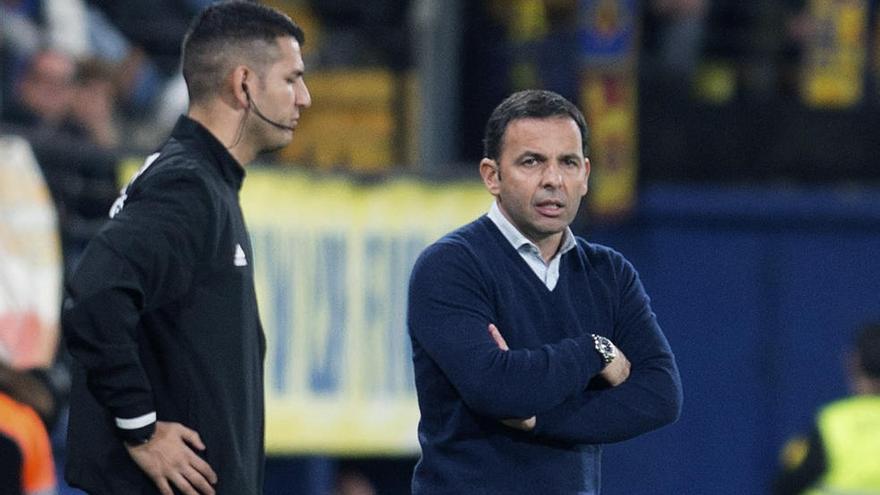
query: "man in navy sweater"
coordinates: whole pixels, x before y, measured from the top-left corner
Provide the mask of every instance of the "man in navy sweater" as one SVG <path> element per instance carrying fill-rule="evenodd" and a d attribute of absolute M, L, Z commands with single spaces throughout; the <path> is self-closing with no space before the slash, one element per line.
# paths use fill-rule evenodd
<path fill-rule="evenodd" d="M 412 481 L 413 494 L 599 494 L 601 444 L 625 440 L 674 422 L 680 414 L 682 392 L 675 359 L 651 309 L 650 302 L 633 266 L 616 251 L 575 237 L 569 227 L 587 190 L 590 163 L 586 156 L 586 123 L 579 109 L 562 97 L 549 91 L 529 90 L 511 95 L 493 111 L 486 128 L 485 157 L 480 164 L 481 177 L 495 200 L 488 214 L 438 240 L 420 255 L 410 280 L 408 318 L 421 419 L 418 432 L 422 453 Z"/>

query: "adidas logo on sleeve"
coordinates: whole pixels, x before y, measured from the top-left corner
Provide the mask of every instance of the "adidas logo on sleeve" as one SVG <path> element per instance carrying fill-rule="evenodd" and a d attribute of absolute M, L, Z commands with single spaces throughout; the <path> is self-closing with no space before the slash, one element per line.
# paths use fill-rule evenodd
<path fill-rule="evenodd" d="M 245 253 L 240 244 L 236 244 L 234 259 L 234 265 L 238 267 L 242 267 L 248 265 Z"/>

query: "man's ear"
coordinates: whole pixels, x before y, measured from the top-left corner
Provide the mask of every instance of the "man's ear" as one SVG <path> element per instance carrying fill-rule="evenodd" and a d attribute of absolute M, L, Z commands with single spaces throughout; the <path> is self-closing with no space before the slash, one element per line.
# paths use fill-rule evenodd
<path fill-rule="evenodd" d="M 497 196 L 500 191 L 500 170 L 497 161 L 487 158 L 483 158 L 480 163 L 479 167 L 481 176 L 487 189 L 493 196 Z"/>
<path fill-rule="evenodd" d="M 228 83 L 230 87 L 233 96 L 235 100 L 241 108 L 247 108 L 249 105 L 248 85 L 249 79 L 252 73 L 245 65 L 239 65 L 230 74 Z"/>
<path fill-rule="evenodd" d="M 584 158 L 585 172 L 583 183 L 581 186 L 580 191 L 581 196 L 585 196 L 588 191 L 588 184 L 591 168 L 590 162 L 588 158 Z"/>

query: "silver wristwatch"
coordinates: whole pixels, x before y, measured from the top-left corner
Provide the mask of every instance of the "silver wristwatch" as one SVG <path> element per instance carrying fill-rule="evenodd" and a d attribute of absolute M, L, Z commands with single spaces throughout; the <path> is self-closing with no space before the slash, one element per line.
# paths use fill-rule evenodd
<path fill-rule="evenodd" d="M 611 341 L 605 337 L 591 333 L 594 343 L 595 349 L 601 356 L 605 365 L 610 363 L 616 358 L 616 350 Z"/>

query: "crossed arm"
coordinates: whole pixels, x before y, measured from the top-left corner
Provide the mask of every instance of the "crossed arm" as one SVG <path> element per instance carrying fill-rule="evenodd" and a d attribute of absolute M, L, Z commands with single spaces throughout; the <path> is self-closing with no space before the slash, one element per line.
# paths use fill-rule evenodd
<path fill-rule="evenodd" d="M 485 283 L 467 261 L 468 254 L 459 249 L 440 246 L 422 257 L 413 270 L 409 295 L 408 324 L 418 356 L 424 355 L 442 371 L 442 378 L 454 387 L 456 395 L 474 412 L 493 419 L 527 418 L 560 404 L 570 397 L 584 390 L 591 379 L 600 372 L 604 364 L 596 351 L 590 334 L 580 335 L 530 349 L 501 350 L 486 332 L 487 324 L 493 321 L 492 306 Z"/>
<path fill-rule="evenodd" d="M 660 330 L 640 282 L 634 274 L 625 288 L 626 296 L 621 307 L 621 326 L 637 330 L 620 333 L 613 337 L 619 339 L 615 344 L 620 355 L 600 374 L 612 388 L 582 390 L 555 407 L 536 416 L 533 422 L 504 423 L 509 426 L 530 431 L 536 436 L 566 443 L 611 443 L 629 439 L 676 421 L 681 411 L 682 391 L 677 367 L 665 337 Z M 622 355 L 625 359 L 617 362 Z"/>
<path fill-rule="evenodd" d="M 611 443 L 626 440 L 674 422 L 679 417 L 681 406 L 681 390 L 677 369 L 671 356 L 661 352 L 647 354 L 634 351 L 638 361 L 630 363 L 628 358 L 617 363 L 626 370 L 612 371 L 616 362 L 621 358 L 623 351 L 618 347 L 618 356 L 601 374 L 612 388 L 588 389 L 574 395 L 553 408 L 526 419 L 502 420 L 506 426 L 530 432 L 537 437 L 573 444 L 588 444 Z M 609 379 L 606 372 L 615 373 L 616 378 Z"/>
<path fill-rule="evenodd" d="M 616 352 L 616 358 L 604 368 L 599 375 L 606 380 L 610 386 L 614 387 L 624 382 L 629 376 L 631 364 L 621 350 L 612 344 Z M 523 419 L 504 419 L 500 421 L 506 426 L 524 431 L 532 431 L 536 425 L 537 416 L 533 416 Z M 510 351 L 509 347 L 499 330 L 494 324 L 489 324 L 488 331 L 493 340 L 501 351 Z"/>
<path fill-rule="evenodd" d="M 615 265 L 613 276 L 619 294 L 613 327 L 604 331 L 618 349 L 619 357 L 605 369 L 589 334 L 530 349 L 509 349 L 497 328 L 490 326 L 487 332 L 475 332 L 493 321 L 489 287 L 464 250 L 447 248 L 432 251 L 429 266 L 416 265 L 410 289 L 410 329 L 414 337 L 443 373 L 469 408 L 478 414 L 505 422 L 508 426 L 532 431 L 535 436 L 572 444 L 617 442 L 636 436 L 677 420 L 681 406 L 681 389 L 678 372 L 673 356 L 651 310 L 649 301 L 634 269 L 624 259 Z M 586 387 L 597 374 L 605 378 L 611 388 Z M 434 263 L 438 263 L 445 268 L 440 271 Z"/>

